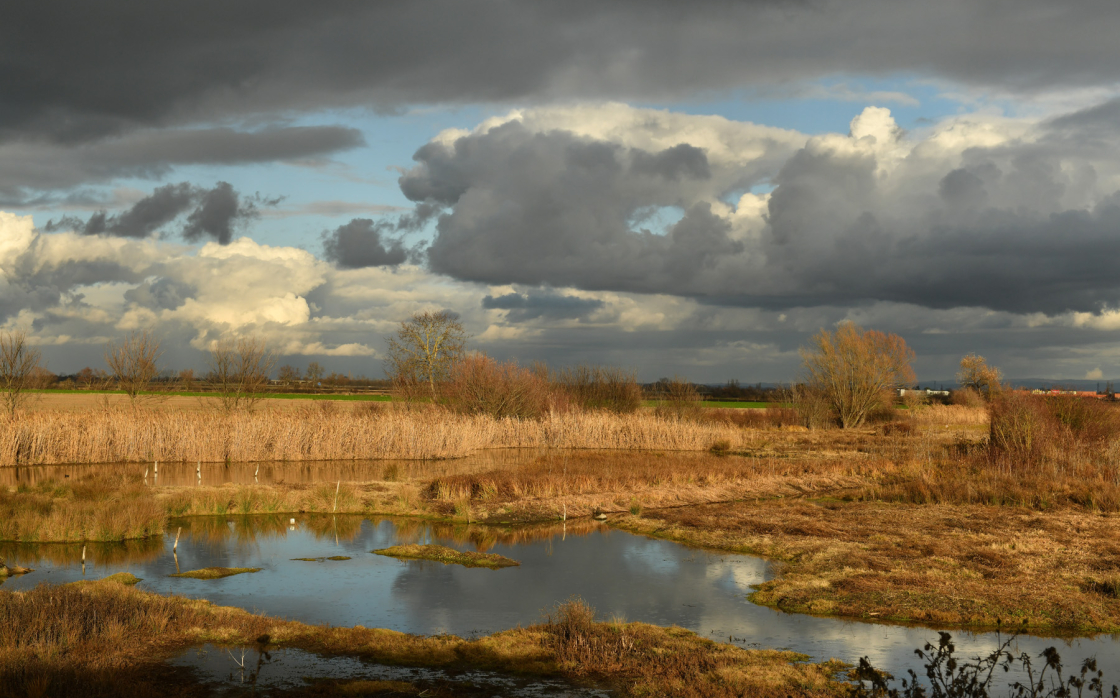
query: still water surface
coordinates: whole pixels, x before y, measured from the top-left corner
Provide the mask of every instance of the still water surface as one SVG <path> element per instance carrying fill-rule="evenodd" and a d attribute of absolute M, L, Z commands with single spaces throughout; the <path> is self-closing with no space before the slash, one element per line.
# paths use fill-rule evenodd
<path fill-rule="evenodd" d="M 537 622 L 558 603 L 578 595 L 599 611 L 599 617 L 686 627 L 712 639 L 748 647 L 793 649 L 819 661 L 835 657 L 852 663 L 863 655 L 898 676 L 910 667 L 923 674 L 912 650 L 938 637 L 931 629 L 787 614 L 752 604 L 746 598 L 752 586 L 772 577 L 768 562 L 748 556 L 713 553 L 621 532 L 586 521 L 565 526 L 503 529 L 432 524 L 415 520 L 300 515 L 292 525 L 287 517 L 194 518 L 172 523 L 165 537 L 121 545 L 89 545 L 84 571 L 80 559 L 82 545 L 0 545 L 0 555 L 37 571 L 5 582 L 4 590 L 26 589 L 44 581 L 58 583 L 128 571 L 143 579 L 141 588 L 161 593 L 175 593 L 309 623 L 387 628 L 412 633 L 472 636 Z M 518 560 L 522 566 L 500 570 L 472 569 L 424 561 L 404 562 L 370 553 L 374 549 L 413 542 L 443 544 L 462 550 L 484 549 Z M 1018 638 L 1018 648 L 1037 656 L 1047 646 L 1057 646 L 1067 667 L 1079 666 L 1084 658 L 1096 655 L 1111 682 L 1120 681 L 1120 635 L 1092 639 Z M 170 578 L 171 573 L 212 566 L 260 567 L 263 571 L 216 580 Z M 995 634 L 953 632 L 960 655 L 988 654 L 995 646 Z M 299 561 L 292 558 L 323 558 L 348 555 L 349 561 Z M 176 556 L 171 550 L 178 527 L 183 526 Z"/>

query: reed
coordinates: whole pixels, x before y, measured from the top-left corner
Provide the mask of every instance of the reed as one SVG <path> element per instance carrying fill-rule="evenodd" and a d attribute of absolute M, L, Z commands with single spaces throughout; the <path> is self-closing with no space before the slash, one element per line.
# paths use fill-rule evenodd
<path fill-rule="evenodd" d="M 74 413 L 36 412 L 17 420 L 0 423 L 0 465 L 145 462 L 221 462 L 347 460 L 378 458 L 435 459 L 462 457 L 485 447 L 538 447 L 641 450 L 707 450 L 716 442 L 727 441 L 733 449 L 747 446 L 755 439 L 752 433 L 729 423 L 687 423 L 646 413 L 570 412 L 533 420 L 459 414 L 440 409 L 330 409 L 308 408 L 300 410 L 225 414 L 147 410 Z"/>

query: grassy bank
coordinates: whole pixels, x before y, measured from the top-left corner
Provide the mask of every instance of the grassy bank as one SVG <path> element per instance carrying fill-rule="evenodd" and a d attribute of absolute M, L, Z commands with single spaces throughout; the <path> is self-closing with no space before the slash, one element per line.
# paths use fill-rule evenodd
<path fill-rule="evenodd" d="M 206 601 L 156 595 L 106 580 L 61 586 L 42 585 L 28 592 L 0 592 L 0 676 L 0 695 L 98 696 L 209 695 L 211 687 L 199 685 L 189 673 L 162 663 L 177 652 L 204 643 L 255 648 L 294 647 L 326 655 L 345 655 L 388 664 L 454 669 L 474 668 L 526 675 L 547 676 L 611 687 L 624 696 L 828 696 L 844 694 L 845 686 L 835 680 L 840 664 L 810 664 L 791 652 L 743 649 L 715 643 L 680 628 L 662 628 L 639 623 L 595 622 L 591 609 L 576 601 L 560 607 L 543 623 L 470 641 L 447 635 L 424 637 L 377 629 L 310 626 L 213 605 Z M 330 695 L 353 693 L 347 680 L 314 684 L 312 689 Z"/>
<path fill-rule="evenodd" d="M 824 500 L 737 502 L 620 516 L 609 523 L 624 530 L 714 549 L 765 556 L 776 561 L 779 575 L 751 595 L 755 602 L 793 612 L 979 628 L 1018 627 L 1023 624 L 1029 631 L 1082 634 L 1120 630 L 1120 516 L 1075 509 L 1046 512 L 1002 506 L 897 504 Z"/>

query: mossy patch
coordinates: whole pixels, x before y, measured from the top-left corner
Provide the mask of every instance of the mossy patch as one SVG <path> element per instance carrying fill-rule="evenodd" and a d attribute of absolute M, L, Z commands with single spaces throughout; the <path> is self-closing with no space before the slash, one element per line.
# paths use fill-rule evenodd
<path fill-rule="evenodd" d="M 483 567 L 491 569 L 497 569 L 506 567 L 519 566 L 519 562 L 494 553 L 461 552 L 449 547 L 435 544 L 423 545 L 411 544 L 413 545 L 400 545 L 371 551 L 376 554 L 402 559 L 412 559 L 431 560 L 446 564 L 456 564 L 468 567 Z"/>
<path fill-rule="evenodd" d="M 131 586 L 135 585 L 141 581 L 141 579 L 128 572 L 119 572 L 97 581 L 104 582 L 116 583 Z"/>
<path fill-rule="evenodd" d="M 309 557 L 293 558 L 292 561 L 324 562 L 322 561 L 345 561 L 353 558 L 346 556 L 331 556 L 329 557 Z"/>
<path fill-rule="evenodd" d="M 209 580 L 222 578 L 247 573 L 254 573 L 259 572 L 261 568 L 239 568 L 217 567 L 211 567 L 168 575 L 171 577 L 188 578 Z"/>

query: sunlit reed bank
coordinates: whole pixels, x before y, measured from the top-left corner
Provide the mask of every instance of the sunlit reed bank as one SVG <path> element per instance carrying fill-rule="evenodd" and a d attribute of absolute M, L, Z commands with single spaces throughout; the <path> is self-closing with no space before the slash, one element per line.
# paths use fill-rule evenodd
<path fill-rule="evenodd" d="M 454 669 L 473 668 L 594 682 L 625 696 L 846 696 L 848 687 L 836 679 L 843 666 L 838 662 L 812 664 L 793 652 L 745 649 L 716 643 L 681 628 L 662 628 L 641 623 L 596 622 L 591 610 L 579 602 L 560 607 L 544 623 L 471 640 L 445 635 L 425 637 L 378 629 L 311 626 L 176 596 L 160 596 L 108 580 L 58 586 L 41 585 L 27 592 L 0 593 L 0 695 L 102 696 L 211 695 L 213 686 L 201 685 L 190 672 L 163 664 L 163 660 L 187 648 L 205 643 L 259 650 L 293 647 L 324 654 L 353 656 L 379 663 Z M 356 695 L 342 678 L 326 695 Z M 406 687 L 411 694 L 432 686 Z M 457 695 L 453 690 L 435 695 Z"/>
<path fill-rule="evenodd" d="M 354 410 L 312 408 L 298 411 L 238 413 L 232 414 L 149 411 L 103 411 L 83 413 L 32 413 L 17 420 L 0 422 L 0 465 L 133 462 L 192 462 L 350 460 L 377 458 L 435 459 L 461 457 L 482 448 L 527 447 L 690 450 L 705 450 L 720 442 L 739 448 L 752 442 L 753 434 L 730 424 L 682 422 L 646 413 L 619 415 L 607 412 L 572 412 L 539 420 L 496 419 L 486 416 L 461 415 L 438 409 L 397 410 L 368 407 Z"/>

